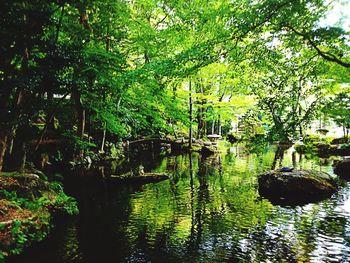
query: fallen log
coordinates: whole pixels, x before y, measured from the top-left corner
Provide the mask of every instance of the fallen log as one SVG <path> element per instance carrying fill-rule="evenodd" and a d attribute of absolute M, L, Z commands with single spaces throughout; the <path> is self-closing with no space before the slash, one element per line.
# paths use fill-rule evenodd
<path fill-rule="evenodd" d="M 157 173 L 145 173 L 144 175 L 132 176 L 128 174 L 120 175 L 112 175 L 107 179 L 111 182 L 114 183 L 135 184 L 141 184 L 154 183 L 169 179 L 169 176 L 165 174 Z"/>

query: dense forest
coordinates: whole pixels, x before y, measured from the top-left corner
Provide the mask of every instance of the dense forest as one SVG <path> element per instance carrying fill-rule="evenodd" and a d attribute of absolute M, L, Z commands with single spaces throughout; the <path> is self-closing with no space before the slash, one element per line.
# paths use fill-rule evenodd
<path fill-rule="evenodd" d="M 76 157 L 87 151 L 101 152 L 108 151 L 110 144 L 147 137 L 189 137 L 190 129 L 192 137 L 201 138 L 213 133 L 223 135 L 232 132 L 232 121 L 240 120 L 247 128 L 244 135 L 250 137 L 260 134 L 273 141 L 288 141 L 303 135 L 305 129 L 311 121 L 320 118 L 333 119 L 346 133 L 350 126 L 348 86 L 343 84 L 349 82 L 349 37 L 340 23 L 331 26 L 323 22 L 332 8 L 332 3 L 317 0 L 313 1 L 155 1 L 151 0 L 131 1 L 43 1 L 2 1 L 0 8 L 0 78 L 1 82 L 0 153 L 0 167 L 23 168 L 26 161 L 26 153 L 36 153 L 40 147 L 51 143 L 70 145 L 69 151 Z M 62 149 L 50 154 L 52 158 L 62 158 Z"/>
<path fill-rule="evenodd" d="M 0 0 L 0 262 L 82 262 L 350 262 L 350 159 L 343 158 L 350 155 L 350 23 L 346 13 L 350 7 L 349 0 L 19 0 Z"/>

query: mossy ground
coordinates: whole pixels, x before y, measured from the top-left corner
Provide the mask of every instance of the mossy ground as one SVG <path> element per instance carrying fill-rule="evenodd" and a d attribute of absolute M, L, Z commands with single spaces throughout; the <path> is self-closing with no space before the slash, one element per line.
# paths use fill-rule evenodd
<path fill-rule="evenodd" d="M 15 173 L 4 173 L 0 174 L 0 252 L 0 262 L 4 261 L 5 257 L 18 254 L 26 247 L 35 242 L 40 241 L 46 237 L 52 227 L 51 220 L 55 214 L 74 214 L 78 213 L 77 205 L 74 199 L 66 195 L 59 184 L 45 181 L 41 179 L 37 176 L 32 174 Z"/>

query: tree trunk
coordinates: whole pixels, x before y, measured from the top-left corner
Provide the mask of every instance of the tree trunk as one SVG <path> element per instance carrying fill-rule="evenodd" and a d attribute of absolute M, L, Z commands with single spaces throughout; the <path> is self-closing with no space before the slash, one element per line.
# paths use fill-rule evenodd
<path fill-rule="evenodd" d="M 218 118 L 218 135 L 221 135 L 221 117 L 219 113 Z"/>
<path fill-rule="evenodd" d="M 0 172 L 2 171 L 4 158 L 6 150 L 7 144 L 8 134 L 6 129 L 2 128 L 0 130 Z"/>
<path fill-rule="evenodd" d="M 281 146 L 279 144 L 276 150 L 274 158 L 271 169 L 274 170 L 275 170 L 277 165 L 277 161 L 279 161 L 279 166 L 281 166 L 283 161 L 284 155 L 284 148 Z"/>
<path fill-rule="evenodd" d="M 70 93 L 71 92 L 68 92 L 62 97 L 54 107 L 51 113 L 50 114 L 50 118 L 46 119 L 49 120 L 54 119 L 54 116 L 60 105 Z M 42 130 L 38 141 L 36 145 L 35 150 L 36 151 L 38 150 L 39 146 L 41 143 L 48 128 L 48 123 L 47 121 L 43 130 Z"/>
<path fill-rule="evenodd" d="M 104 152 L 104 148 L 106 137 L 106 132 L 107 124 L 105 120 L 104 122 L 103 129 L 103 133 L 101 146 L 100 151 L 103 152 Z M 106 52 L 109 52 L 110 48 L 110 44 L 109 27 L 109 23 L 107 26 L 106 44 Z M 104 91 L 103 97 L 104 103 L 106 100 L 106 95 Z M 91 79 L 90 83 L 91 87 L 93 86 L 93 82 Z M 146 60 L 147 53 L 145 50 L 145 58 Z M 110 19 L 109 22 L 111 21 Z"/>
<path fill-rule="evenodd" d="M 104 122 L 103 134 L 102 139 L 101 147 L 100 151 L 103 152 L 104 152 L 104 148 L 106 136 L 106 122 Z"/>
<path fill-rule="evenodd" d="M 25 166 L 27 157 L 27 149 L 26 142 L 23 142 L 21 146 L 21 151 L 19 167 L 20 171 L 24 172 L 23 171 L 25 170 Z"/>
<path fill-rule="evenodd" d="M 82 104 L 81 99 L 81 95 L 79 91 L 78 92 L 76 88 L 74 88 L 72 94 L 73 99 L 74 99 L 76 111 L 78 116 L 77 125 L 77 136 L 82 139 L 84 134 L 85 128 L 86 115 L 85 110 Z"/>
<path fill-rule="evenodd" d="M 189 132 L 189 148 L 191 151 L 192 147 L 192 131 L 193 133 L 192 128 L 192 112 L 193 114 L 192 109 L 193 111 L 192 106 L 193 108 L 192 101 L 192 87 L 191 78 L 189 81 L 189 119 L 190 123 Z"/>
<path fill-rule="evenodd" d="M 172 120 L 170 121 L 171 123 L 173 134 L 176 140 L 178 138 L 175 127 L 174 123 Z"/>
<path fill-rule="evenodd" d="M 65 3 L 63 2 L 62 4 L 60 17 L 59 20 L 58 25 L 57 23 L 56 31 L 55 42 L 57 43 L 58 41 L 60 29 L 62 25 L 62 22 L 64 14 Z"/>
<path fill-rule="evenodd" d="M 202 97 L 200 103 L 200 105 L 198 108 L 198 114 L 197 119 L 198 123 L 197 132 L 197 138 L 199 139 L 203 137 L 205 133 L 205 122 L 203 117 L 204 117 L 205 106 L 205 101 Z M 203 84 L 201 83 L 198 85 L 200 89 L 199 91 L 201 95 L 205 95 L 204 94 Z"/>
<path fill-rule="evenodd" d="M 199 105 L 197 117 L 197 139 L 200 139 L 201 138 L 202 122 L 202 109 Z"/>
<path fill-rule="evenodd" d="M 50 89 L 47 93 L 47 98 L 49 107 L 48 108 L 46 115 L 46 121 L 47 129 L 49 130 L 53 130 L 55 129 L 54 124 L 54 116 L 51 116 L 51 112 L 53 112 L 53 93 L 50 87 Z"/>
<path fill-rule="evenodd" d="M 13 129 L 8 135 L 8 137 L 7 142 L 8 140 L 7 148 L 8 154 L 11 155 L 13 151 L 14 141 L 16 134 L 16 129 Z"/>

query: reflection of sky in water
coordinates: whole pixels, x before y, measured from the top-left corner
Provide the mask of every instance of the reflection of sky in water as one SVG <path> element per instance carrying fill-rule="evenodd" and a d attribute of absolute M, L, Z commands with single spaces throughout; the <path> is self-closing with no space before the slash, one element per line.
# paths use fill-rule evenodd
<path fill-rule="evenodd" d="M 346 200 L 344 202 L 342 206 L 338 207 L 335 208 L 335 211 L 349 215 L 350 218 L 350 196 L 348 196 Z"/>

